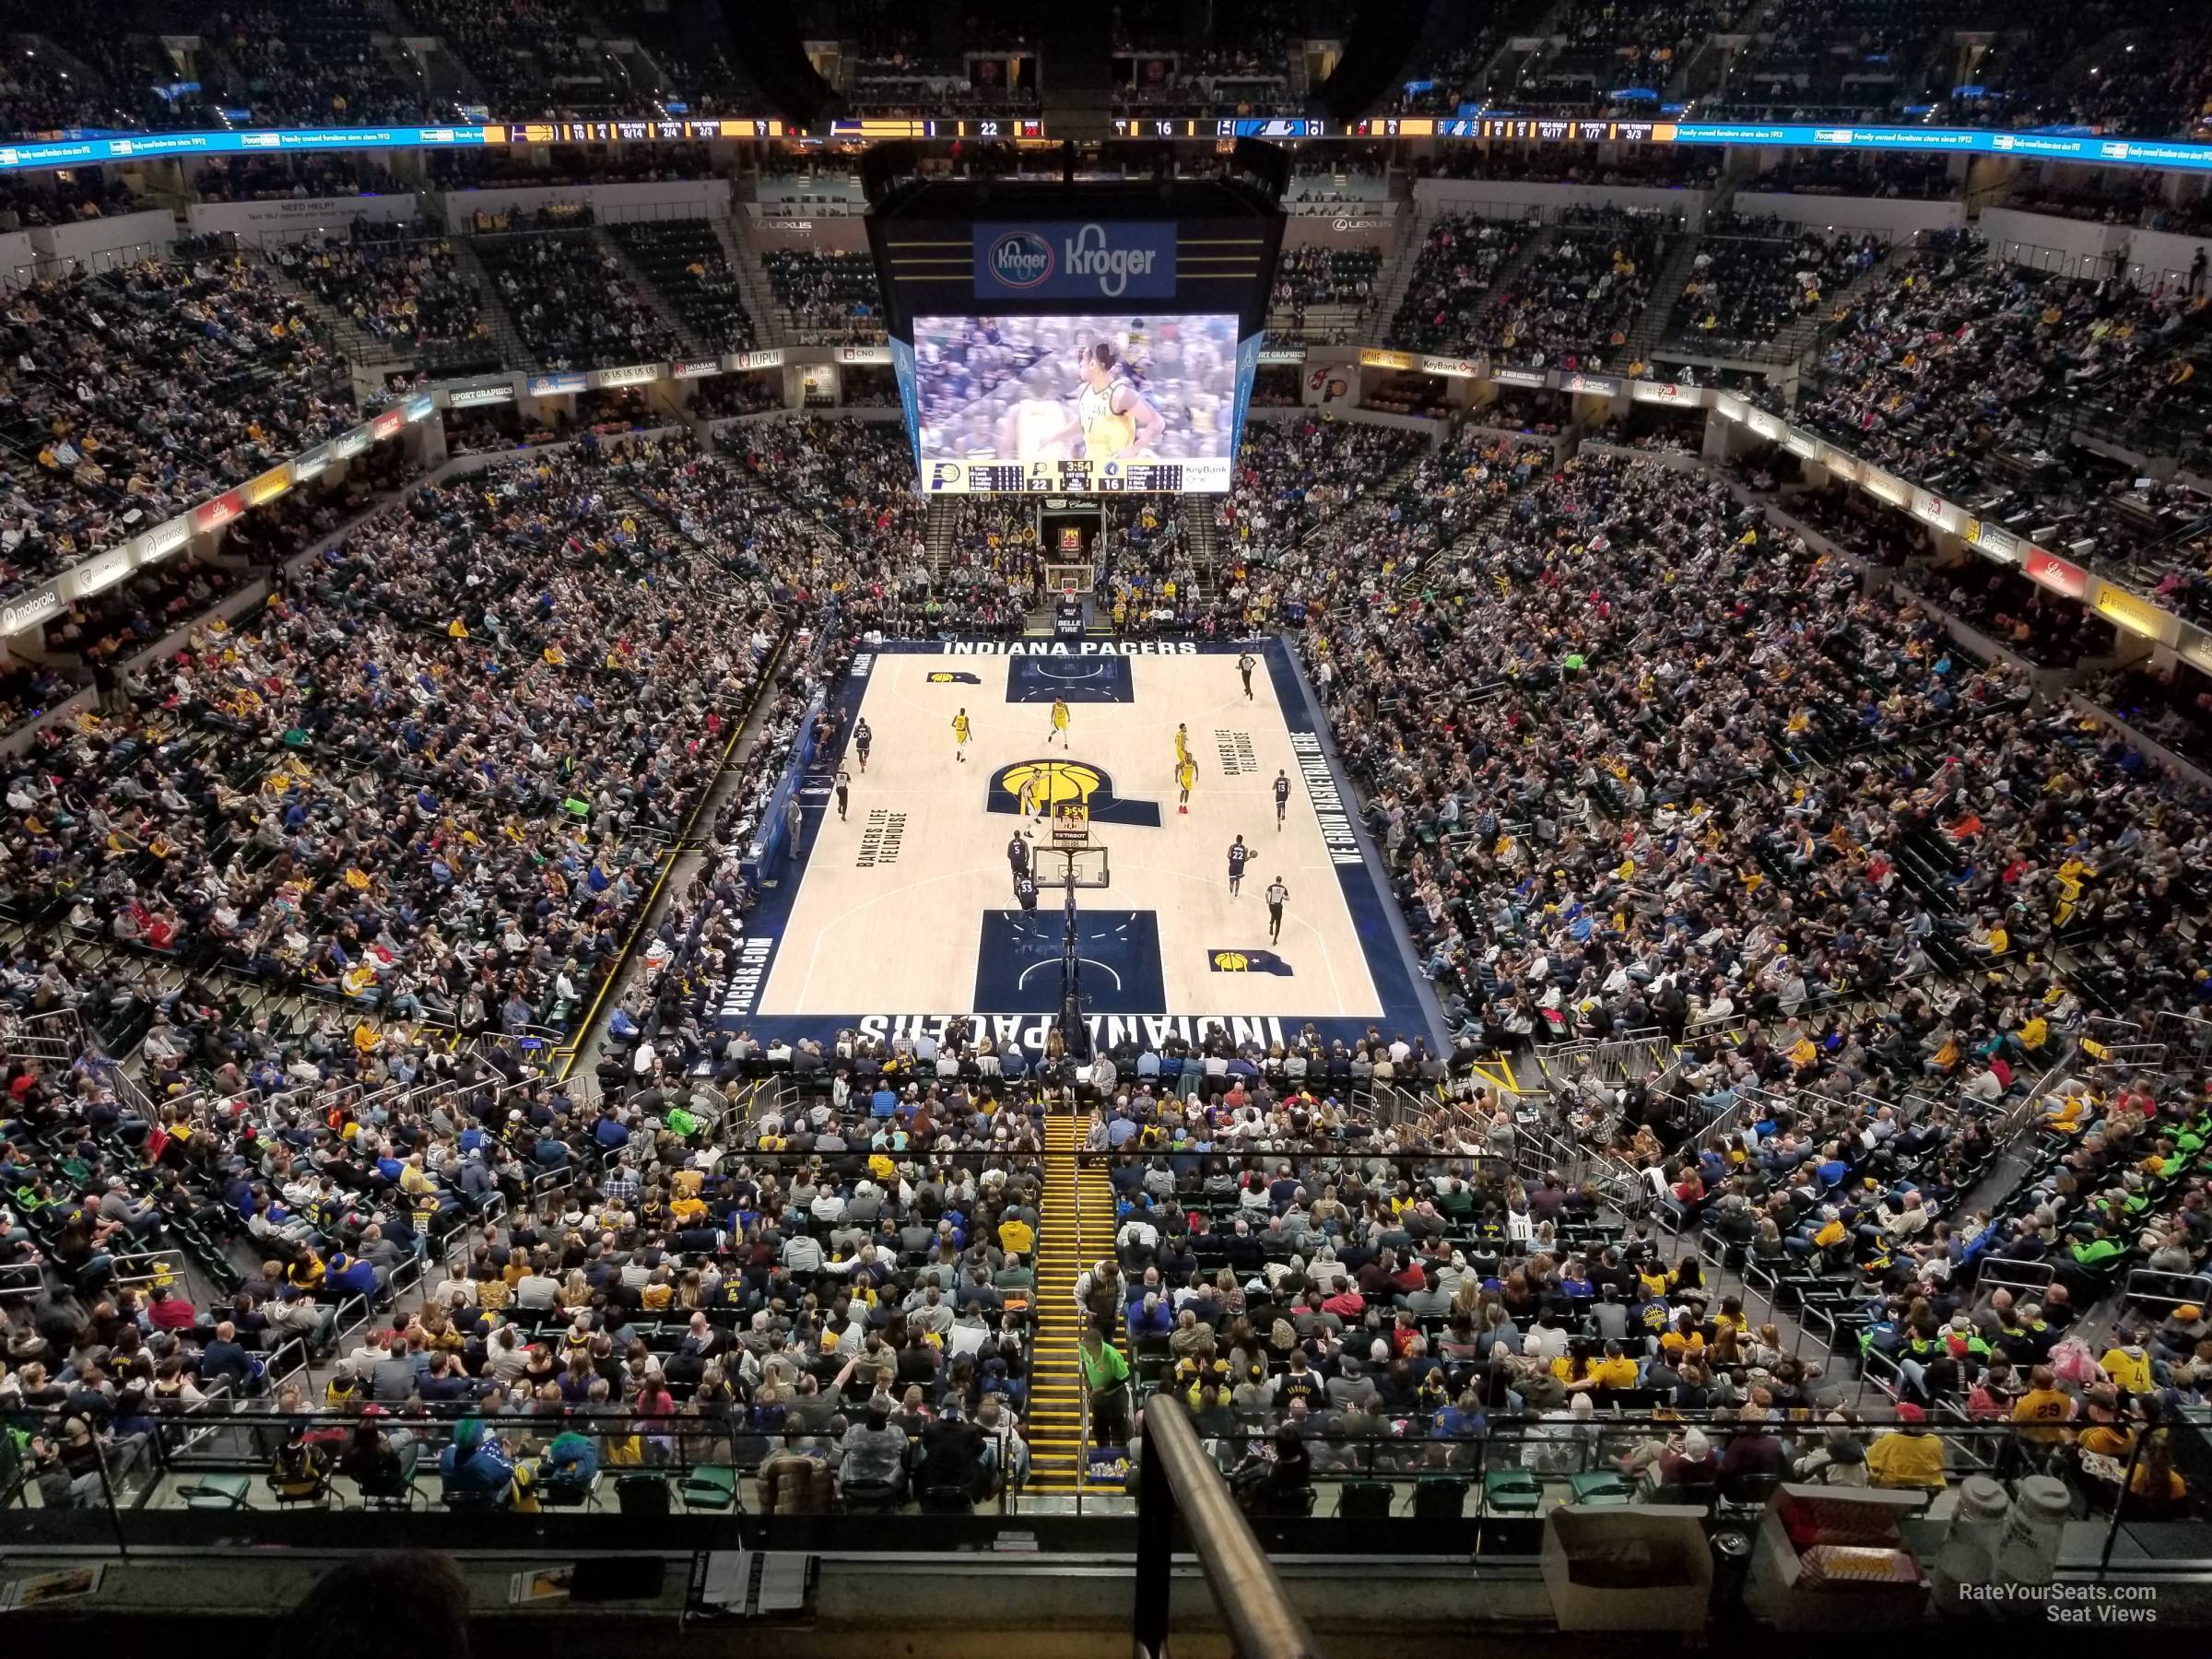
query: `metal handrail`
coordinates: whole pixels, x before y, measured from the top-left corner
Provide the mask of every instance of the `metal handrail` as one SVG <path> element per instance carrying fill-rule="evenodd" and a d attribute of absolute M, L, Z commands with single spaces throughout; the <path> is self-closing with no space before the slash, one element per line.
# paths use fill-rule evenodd
<path fill-rule="evenodd" d="M 1169 1394 L 1155 1394 L 1147 1403 L 1147 1430 L 1142 1439 L 1134 1623 L 1137 1652 L 1150 1659 L 1165 1659 L 1168 1650 L 1171 1570 L 1175 1522 L 1183 1521 L 1228 1630 L 1231 1650 L 1243 1659 L 1319 1659 L 1320 1650 L 1211 1458 L 1207 1455 L 1182 1403 Z"/>

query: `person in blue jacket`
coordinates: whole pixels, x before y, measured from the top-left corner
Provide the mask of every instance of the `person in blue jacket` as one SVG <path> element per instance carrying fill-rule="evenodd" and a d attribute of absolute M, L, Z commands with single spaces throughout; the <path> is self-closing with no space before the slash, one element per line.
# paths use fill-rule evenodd
<path fill-rule="evenodd" d="M 488 1432 L 482 1419 L 469 1417 L 458 1423 L 453 1441 L 441 1453 L 440 1468 L 445 1494 L 492 1503 L 504 1502 L 512 1485 L 516 1466 L 500 1438 Z"/>
<path fill-rule="evenodd" d="M 596 1477 L 599 1465 L 597 1443 L 587 1436 L 571 1430 L 557 1435 L 540 1459 L 535 1477 L 541 1489 L 588 1491 Z"/>
<path fill-rule="evenodd" d="M 363 1257 L 338 1253 L 333 1256 L 326 1266 L 325 1286 L 345 1297 L 362 1296 L 373 1301 L 382 1290 L 376 1265 Z"/>

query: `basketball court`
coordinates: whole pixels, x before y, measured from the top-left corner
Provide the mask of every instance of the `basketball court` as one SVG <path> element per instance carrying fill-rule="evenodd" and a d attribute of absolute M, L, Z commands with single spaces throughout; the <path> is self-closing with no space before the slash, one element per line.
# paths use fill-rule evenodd
<path fill-rule="evenodd" d="M 1038 1041 L 1060 1004 L 1066 873 L 1073 866 L 1083 1004 L 1098 1041 L 1194 1035 L 1212 1019 L 1266 1042 L 1293 1036 L 1310 1021 L 1325 1036 L 1434 1033 L 1388 905 L 1321 738 L 1302 679 L 1279 642 L 1254 644 L 1250 701 L 1236 665 L 1243 647 L 1043 640 L 892 646 L 857 658 L 833 702 L 840 739 L 801 783 L 803 825 L 795 857 L 781 863 L 722 1002 L 723 1021 L 767 1035 L 825 1037 L 846 1026 L 886 1036 L 971 1013 Z M 1179 810 L 1175 732 L 1184 724 L 1196 775 L 1187 812 Z M 1033 910 L 1020 904 L 1008 843 L 1018 837 L 1038 885 Z M 1252 851 L 1239 895 L 1229 891 L 1229 848 L 1240 834 Z M 1265 891 L 1278 878 L 1288 891 L 1279 939 L 1271 937 Z M 830 785 L 840 759 L 853 775 L 847 813 L 841 822 Z M 865 774 L 851 739 L 860 719 L 873 736 Z M 1290 782 L 1283 825 L 1277 827 L 1274 786 L 1278 771 Z M 963 760 L 952 727 L 962 710 L 971 725 Z M 1053 727 L 1055 698 L 1070 711 L 1064 739 Z"/>

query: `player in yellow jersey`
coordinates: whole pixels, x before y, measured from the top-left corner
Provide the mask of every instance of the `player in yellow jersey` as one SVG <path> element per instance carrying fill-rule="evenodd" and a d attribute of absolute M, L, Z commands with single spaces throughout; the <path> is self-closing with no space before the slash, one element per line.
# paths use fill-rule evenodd
<path fill-rule="evenodd" d="M 1174 736 L 1175 752 L 1179 764 L 1189 760 L 1191 757 L 1187 729 L 1187 723 L 1179 723 Z"/>
<path fill-rule="evenodd" d="M 951 724 L 956 741 L 956 757 L 963 764 L 966 759 L 965 749 L 971 738 L 971 727 L 963 707 L 956 714 Z"/>
<path fill-rule="evenodd" d="M 1065 699 L 1055 696 L 1051 712 L 1051 730 L 1047 741 L 1048 747 L 1054 735 L 1058 737 L 1064 749 L 1068 747 L 1068 735 L 1071 721 L 1071 712 Z"/>
<path fill-rule="evenodd" d="M 1187 814 L 1191 791 L 1195 782 L 1196 772 L 1194 762 L 1186 756 L 1179 765 L 1176 775 L 1181 793 L 1178 809 L 1179 814 Z"/>
<path fill-rule="evenodd" d="M 1093 462 L 1152 452 L 1165 429 L 1165 419 L 1136 388 L 1112 343 L 1102 340 L 1085 347 L 1077 361 L 1083 387 L 1077 398 L 1075 420 L 1053 440 L 1060 442 L 1079 434 L 1083 441 L 1085 458 Z"/>

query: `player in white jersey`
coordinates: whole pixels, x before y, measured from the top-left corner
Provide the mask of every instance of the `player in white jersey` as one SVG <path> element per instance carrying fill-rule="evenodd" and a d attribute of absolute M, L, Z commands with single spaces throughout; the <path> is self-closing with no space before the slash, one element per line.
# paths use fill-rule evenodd
<path fill-rule="evenodd" d="M 1065 460 L 1070 456 L 1066 406 L 1057 400 L 1034 396 L 1022 398 L 1008 409 L 1001 420 L 999 455 L 1026 464 L 1042 460 Z"/>

